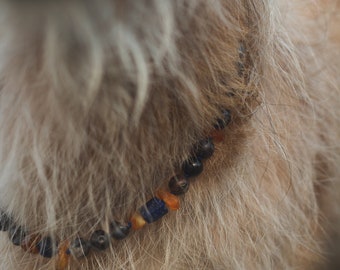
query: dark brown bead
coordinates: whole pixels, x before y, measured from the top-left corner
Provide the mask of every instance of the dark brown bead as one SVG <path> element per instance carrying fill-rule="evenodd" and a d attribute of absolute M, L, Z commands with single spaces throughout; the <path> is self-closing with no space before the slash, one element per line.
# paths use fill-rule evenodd
<path fill-rule="evenodd" d="M 13 244 L 17 246 L 20 246 L 26 235 L 25 231 L 19 226 L 11 226 L 9 229 L 8 234 L 9 232 L 9 237 Z"/>
<path fill-rule="evenodd" d="M 201 160 L 196 157 L 191 157 L 190 159 L 185 162 L 184 163 L 182 167 L 183 171 L 185 177 L 193 177 L 197 176 L 202 173 L 203 169 L 203 164 Z"/>
<path fill-rule="evenodd" d="M 111 237 L 117 240 L 121 240 L 125 238 L 129 233 L 131 227 L 131 223 L 130 222 L 125 225 L 122 224 L 118 222 L 114 221 L 110 223 L 110 233 Z"/>
<path fill-rule="evenodd" d="M 37 245 L 41 239 L 40 235 L 32 234 L 31 235 L 27 235 L 24 239 L 21 244 L 22 249 L 28 252 L 35 254 L 39 253 L 39 248 L 38 250 Z"/>
<path fill-rule="evenodd" d="M 175 195 L 179 195 L 183 194 L 187 192 L 189 188 L 189 181 L 185 177 L 179 176 L 175 176 L 171 178 L 168 184 L 169 189 L 171 193 Z"/>
<path fill-rule="evenodd" d="M 212 138 L 207 138 L 205 139 L 200 141 L 197 145 L 194 150 L 194 154 L 200 159 L 203 160 L 208 158 L 212 156 L 214 152 L 214 144 L 212 140 Z"/>
<path fill-rule="evenodd" d="M 80 258 L 84 257 L 88 255 L 90 251 L 90 243 L 85 240 L 82 238 L 78 237 L 72 241 L 68 250 L 70 254 L 76 258 Z"/>
<path fill-rule="evenodd" d="M 91 235 L 90 240 L 91 246 L 97 249 L 98 250 L 104 250 L 108 248 L 110 243 L 110 241 L 109 237 L 106 232 L 105 232 L 102 230 L 97 230 Z"/>

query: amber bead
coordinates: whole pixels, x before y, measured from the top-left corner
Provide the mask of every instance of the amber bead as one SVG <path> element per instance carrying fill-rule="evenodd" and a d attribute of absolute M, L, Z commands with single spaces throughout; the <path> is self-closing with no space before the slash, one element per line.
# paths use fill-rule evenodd
<path fill-rule="evenodd" d="M 45 237 L 39 241 L 37 245 L 37 247 L 39 250 L 40 255 L 44 257 L 49 258 L 53 257 L 57 252 L 57 244 L 55 243 L 51 237 Z"/>
<path fill-rule="evenodd" d="M 27 235 L 24 239 L 21 244 L 22 249 L 26 251 L 34 254 L 38 254 L 39 252 L 39 248 L 38 250 L 37 245 L 41 239 L 40 235 L 32 234 L 31 235 Z"/>
<path fill-rule="evenodd" d="M 223 130 L 213 130 L 209 135 L 214 141 L 218 143 L 223 141 L 225 137 L 225 134 Z"/>
<path fill-rule="evenodd" d="M 195 146 L 194 151 L 195 155 L 200 159 L 206 159 L 212 156 L 214 152 L 214 145 L 212 139 L 210 137 L 203 140 L 202 140 Z"/>
<path fill-rule="evenodd" d="M 110 223 L 110 233 L 111 237 L 117 240 L 121 240 L 125 238 L 129 233 L 131 227 L 131 223 L 129 222 L 128 224 L 124 225 L 118 222 L 114 221 Z"/>
<path fill-rule="evenodd" d="M 139 213 L 135 213 L 131 218 L 132 229 L 135 230 L 139 229 L 145 226 L 146 222 L 144 218 Z"/>
<path fill-rule="evenodd" d="M 168 209 L 173 210 L 178 210 L 180 207 L 180 203 L 179 198 L 175 195 L 163 190 L 159 190 L 156 194 L 157 197 L 164 201 Z"/>
<path fill-rule="evenodd" d="M 69 241 L 64 241 L 59 247 L 58 251 L 58 255 L 56 265 L 56 270 L 65 270 L 67 267 L 69 263 L 70 257 L 69 253 L 67 252 L 69 248 Z"/>
<path fill-rule="evenodd" d="M 101 230 L 98 230 L 91 234 L 90 240 L 91 246 L 99 250 L 104 250 L 108 248 L 110 243 L 110 240 L 108 235 L 105 231 Z"/>
<path fill-rule="evenodd" d="M 76 258 L 80 258 L 84 257 L 88 255 L 90 250 L 90 243 L 85 240 L 82 238 L 78 237 L 72 241 L 69 248 L 68 253 L 72 254 L 72 256 Z"/>
<path fill-rule="evenodd" d="M 193 177 L 197 176 L 202 173 L 203 169 L 203 164 L 200 159 L 192 157 L 193 158 L 191 158 L 185 162 L 184 163 L 182 167 L 184 175 L 187 177 Z"/>
<path fill-rule="evenodd" d="M 172 194 L 177 195 L 181 195 L 187 192 L 188 191 L 190 182 L 185 177 L 181 176 L 175 176 L 171 178 L 168 184 L 169 189 Z"/>
<path fill-rule="evenodd" d="M 9 229 L 8 234 L 9 232 L 9 237 L 13 244 L 17 246 L 20 246 L 26 236 L 26 234 L 24 230 L 23 230 L 21 226 L 11 226 Z"/>
<path fill-rule="evenodd" d="M 214 123 L 214 128 L 218 130 L 224 129 L 231 121 L 231 112 L 229 110 L 225 109 L 224 108 L 221 112 L 221 118 L 219 118 L 217 119 L 215 125 Z"/>

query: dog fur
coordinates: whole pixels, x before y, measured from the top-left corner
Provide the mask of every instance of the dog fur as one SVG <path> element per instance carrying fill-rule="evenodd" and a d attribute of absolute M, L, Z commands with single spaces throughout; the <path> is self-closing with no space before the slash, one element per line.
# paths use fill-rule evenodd
<path fill-rule="evenodd" d="M 335 227 L 338 208 L 340 169 L 340 138 L 339 41 L 336 30 L 337 2 L 272 1 L 266 0 L 185 0 L 19 1 L 0 0 L 0 142 L 0 206 L 19 223 L 35 233 L 52 235 L 60 240 L 71 239 L 77 235 L 87 237 L 96 228 L 107 229 L 110 219 L 124 221 L 178 170 L 180 164 L 188 158 L 192 144 L 207 135 L 223 106 L 232 112 L 232 121 L 225 131 L 225 141 L 217 145 L 215 155 L 206 162 L 204 172 L 192 182 L 189 191 L 181 201 L 181 209 L 131 235 L 122 241 L 114 241 L 107 252 L 93 252 L 85 259 L 71 261 L 69 269 L 307 269 L 326 267 L 331 249 L 329 243 Z M 0 269 L 55 269 L 55 259 L 49 260 L 25 252 L 11 244 L 6 233 L 0 233 Z"/>

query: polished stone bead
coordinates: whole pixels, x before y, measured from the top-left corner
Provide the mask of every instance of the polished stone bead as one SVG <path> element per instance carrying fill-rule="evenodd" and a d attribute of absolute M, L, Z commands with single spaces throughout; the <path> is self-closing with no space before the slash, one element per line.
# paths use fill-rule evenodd
<path fill-rule="evenodd" d="M 11 219 L 6 213 L 2 212 L 0 212 L 0 231 L 7 231 L 10 227 L 11 223 Z"/>
<path fill-rule="evenodd" d="M 156 197 L 155 197 L 151 199 L 146 203 L 146 204 L 139 209 L 139 212 L 146 222 L 151 223 L 158 220 L 166 214 L 168 213 L 168 210 L 164 201 Z"/>
<path fill-rule="evenodd" d="M 38 250 L 37 245 L 41 239 L 42 238 L 38 235 L 34 234 L 30 234 L 25 237 L 21 243 L 21 245 L 22 249 L 28 252 L 34 254 L 38 254 L 39 252 L 39 248 Z"/>
<path fill-rule="evenodd" d="M 133 214 L 131 218 L 132 229 L 135 230 L 136 230 L 140 229 L 146 225 L 146 221 L 145 220 L 141 215 L 141 214 L 136 212 L 136 213 Z"/>
<path fill-rule="evenodd" d="M 179 198 L 175 195 L 164 190 L 159 190 L 158 192 L 157 190 L 156 196 L 160 199 L 165 202 L 166 205 L 169 210 L 178 210 L 180 207 L 180 203 Z"/>
<path fill-rule="evenodd" d="M 99 250 L 104 250 L 108 248 L 110 243 L 110 240 L 108 235 L 105 231 L 101 230 L 98 230 L 91 234 L 90 240 L 91 246 Z"/>
<path fill-rule="evenodd" d="M 225 109 L 224 108 L 221 112 L 222 114 L 221 118 L 217 119 L 216 123 L 214 124 L 214 128 L 218 130 L 224 129 L 231 121 L 231 112 L 229 110 Z"/>
<path fill-rule="evenodd" d="M 76 258 L 80 258 L 84 257 L 88 255 L 90 251 L 90 245 L 87 241 L 82 238 L 79 237 L 75 239 L 71 242 L 68 252 L 73 255 L 72 256 Z"/>
<path fill-rule="evenodd" d="M 181 195 L 187 192 L 189 188 L 189 184 L 190 182 L 185 177 L 181 176 L 175 176 L 171 178 L 168 184 L 169 189 L 172 194 L 177 195 Z"/>
<path fill-rule="evenodd" d="M 64 270 L 68 267 L 70 259 L 70 255 L 67 251 L 69 248 L 69 241 L 62 242 L 58 249 L 58 254 L 56 262 L 56 270 Z"/>
<path fill-rule="evenodd" d="M 114 221 L 110 223 L 110 236 L 115 239 L 118 240 L 124 239 L 129 233 L 129 232 L 131 228 L 131 223 L 129 222 L 128 224 L 124 225 L 119 223 L 119 222 Z"/>
<path fill-rule="evenodd" d="M 197 176 L 202 173 L 203 169 L 203 163 L 197 158 L 192 157 L 184 163 L 182 167 L 183 171 L 185 177 L 193 177 Z"/>
<path fill-rule="evenodd" d="M 19 227 L 13 226 L 12 225 L 9 229 L 8 234 L 9 232 L 9 237 L 13 244 L 17 246 L 20 246 L 24 239 L 26 235 L 26 234 L 22 227 L 18 226 Z"/>
<path fill-rule="evenodd" d="M 37 245 L 37 246 L 39 250 L 39 254 L 44 257 L 49 258 L 53 257 L 57 252 L 57 243 L 53 241 L 51 237 L 45 237 L 41 239 Z"/>
<path fill-rule="evenodd" d="M 207 138 L 199 142 L 195 148 L 195 155 L 200 159 L 206 159 L 212 156 L 214 152 L 214 145 L 212 139 L 213 138 Z"/>

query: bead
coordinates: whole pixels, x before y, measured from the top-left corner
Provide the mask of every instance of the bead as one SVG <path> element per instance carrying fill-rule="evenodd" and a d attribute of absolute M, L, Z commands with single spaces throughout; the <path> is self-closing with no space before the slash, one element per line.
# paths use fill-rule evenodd
<path fill-rule="evenodd" d="M 67 267 L 69 263 L 70 256 L 67 251 L 68 251 L 69 247 L 69 241 L 64 241 L 59 247 L 58 251 L 58 255 L 56 265 L 56 270 L 65 270 Z"/>
<path fill-rule="evenodd" d="M 40 235 L 32 234 L 31 235 L 27 235 L 21 243 L 21 248 L 26 251 L 33 254 L 38 254 L 39 252 L 39 248 L 38 250 L 37 245 L 41 239 Z"/>
<path fill-rule="evenodd" d="M 90 250 L 90 244 L 82 238 L 78 237 L 72 241 L 69 248 L 68 253 L 72 254 L 72 256 L 76 258 L 80 258 L 84 257 L 88 255 Z"/>
<path fill-rule="evenodd" d="M 118 240 L 124 239 L 129 233 L 131 227 L 131 223 L 130 222 L 126 225 L 123 225 L 118 222 L 114 221 L 112 222 L 111 222 L 109 226 L 110 226 L 110 236 L 115 239 Z"/>
<path fill-rule="evenodd" d="M 110 243 L 110 240 L 108 235 L 102 230 L 98 230 L 91 234 L 90 240 L 91 246 L 99 250 L 104 250 L 108 248 Z"/>
<path fill-rule="evenodd" d="M 156 197 L 155 197 L 151 199 L 146 203 L 146 204 L 139 209 L 139 212 L 146 222 L 151 223 L 159 219 L 169 212 L 165 204 L 165 202 Z"/>
<path fill-rule="evenodd" d="M 199 142 L 195 148 L 195 155 L 200 159 L 206 159 L 212 156 L 214 152 L 214 145 L 212 139 L 213 138 L 207 138 Z"/>
<path fill-rule="evenodd" d="M 132 229 L 135 230 L 139 229 L 145 226 L 146 222 L 144 218 L 138 213 L 135 213 L 131 218 Z"/>
<path fill-rule="evenodd" d="M 39 250 L 39 254 L 44 257 L 49 258 L 53 257 L 57 252 L 57 244 L 53 241 L 51 237 L 45 237 L 41 239 L 37 245 L 37 246 Z"/>
<path fill-rule="evenodd" d="M 222 117 L 218 119 L 217 120 L 215 124 L 214 123 L 214 128 L 218 130 L 224 129 L 231 121 L 231 114 L 229 110 L 225 109 L 224 109 L 220 112 L 222 112 Z"/>
<path fill-rule="evenodd" d="M 171 193 L 175 195 L 179 195 L 183 194 L 187 192 L 189 188 L 189 183 L 190 183 L 185 177 L 179 176 L 175 176 L 171 178 L 168 184 L 169 189 Z"/>
<path fill-rule="evenodd" d="M 10 227 L 11 223 L 11 219 L 10 218 L 6 213 L 2 212 L 0 212 L 0 231 L 7 231 Z"/>
<path fill-rule="evenodd" d="M 182 167 L 184 174 L 187 177 L 191 177 L 198 176 L 203 170 L 203 163 L 197 158 L 193 158 L 193 157 L 191 158 L 185 162 L 184 163 Z"/>
<path fill-rule="evenodd" d="M 25 231 L 22 228 L 22 227 L 11 226 L 9 229 L 9 237 L 13 244 L 17 246 L 20 246 L 26 235 Z"/>
<path fill-rule="evenodd" d="M 218 142 L 218 143 L 223 141 L 225 137 L 225 135 L 223 131 L 224 130 L 214 130 L 210 133 L 210 137 L 216 142 Z"/>
<path fill-rule="evenodd" d="M 161 190 L 157 192 L 156 196 L 163 201 L 164 201 L 168 209 L 173 210 L 178 210 L 180 207 L 180 202 L 177 196 L 175 196 L 175 195 L 163 190 Z"/>

